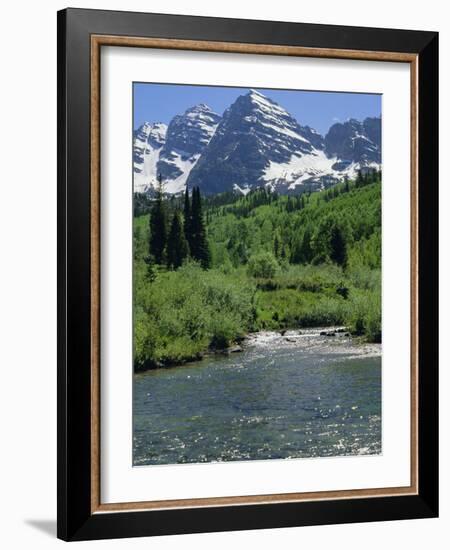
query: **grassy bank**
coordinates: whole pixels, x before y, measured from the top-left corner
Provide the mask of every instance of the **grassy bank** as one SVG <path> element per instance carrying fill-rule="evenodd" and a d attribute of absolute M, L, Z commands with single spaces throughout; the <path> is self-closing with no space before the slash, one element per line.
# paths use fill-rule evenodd
<path fill-rule="evenodd" d="M 182 363 L 199 358 L 206 352 L 225 348 L 252 331 L 339 325 L 345 325 L 355 334 L 370 342 L 381 342 L 381 188 L 379 180 L 358 188 L 353 184 L 336 186 L 335 190 L 300 198 L 278 197 L 266 192 L 256 192 L 244 198 L 229 197 L 227 204 L 221 204 L 217 198 L 204 206 L 211 257 L 210 269 L 205 269 L 188 259 L 178 270 L 148 262 L 149 216 L 144 210 L 135 219 L 134 244 L 134 299 L 135 365 L 136 370 Z"/>
<path fill-rule="evenodd" d="M 198 264 L 188 263 L 176 271 L 159 271 L 151 283 L 147 281 L 146 271 L 147 267 L 143 262 L 138 267 L 135 277 L 135 364 L 137 368 L 148 368 L 174 364 L 199 358 L 204 351 L 225 348 L 254 328 L 256 319 L 255 298 L 256 286 L 249 281 L 240 278 L 237 274 L 225 275 L 217 270 L 203 270 Z"/>
<path fill-rule="evenodd" d="M 177 364 L 200 358 L 205 352 L 225 348 L 252 331 L 321 326 L 346 325 L 354 334 L 363 335 L 367 341 L 380 341 L 379 275 L 372 274 L 372 285 L 350 286 L 347 297 L 342 296 L 342 271 L 335 266 L 291 267 L 270 279 L 252 279 L 243 269 L 225 273 L 216 269 L 205 271 L 195 263 L 187 264 L 176 271 L 159 271 L 152 282 L 148 283 L 146 275 L 147 266 L 143 262 L 135 272 L 135 363 L 137 370 Z"/>

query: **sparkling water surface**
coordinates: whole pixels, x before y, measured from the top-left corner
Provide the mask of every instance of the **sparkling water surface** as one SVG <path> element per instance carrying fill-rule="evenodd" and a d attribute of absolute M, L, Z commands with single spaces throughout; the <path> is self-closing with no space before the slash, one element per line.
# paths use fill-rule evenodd
<path fill-rule="evenodd" d="M 242 352 L 224 356 L 213 356 L 196 363 L 165 369 L 160 369 L 134 375 L 133 418 L 134 438 L 133 465 L 192 463 L 218 461 L 251 460 L 310 457 L 323 457 L 381 453 L 381 357 L 354 357 L 344 354 L 336 355 L 294 348 L 267 348 L 249 347 Z"/>

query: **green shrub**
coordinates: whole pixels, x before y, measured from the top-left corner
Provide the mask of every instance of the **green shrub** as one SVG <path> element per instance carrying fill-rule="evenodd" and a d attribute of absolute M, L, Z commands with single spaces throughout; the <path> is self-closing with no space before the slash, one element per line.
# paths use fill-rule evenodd
<path fill-rule="evenodd" d="M 272 329 L 326 326 L 344 324 L 347 313 L 347 305 L 345 300 L 338 296 L 331 298 L 320 294 L 309 292 L 302 292 L 292 289 L 284 289 L 270 292 L 258 292 L 257 296 L 258 316 L 257 320 L 259 328 Z"/>
<path fill-rule="evenodd" d="M 382 331 L 381 328 L 381 295 L 379 290 L 358 290 L 354 289 L 351 294 L 349 302 L 349 310 L 347 320 L 349 326 L 354 334 L 363 336 L 370 342 L 381 342 Z"/>
<path fill-rule="evenodd" d="M 134 316 L 135 364 L 136 368 L 161 366 L 193 359 L 209 348 L 224 348 L 253 328 L 256 314 L 253 300 L 255 288 L 247 278 L 237 271 L 232 276 L 223 274 L 220 270 L 203 270 L 198 264 L 189 263 L 174 271 L 160 271 L 152 284 L 143 279 L 142 270 L 135 270 L 135 311 Z"/>
<path fill-rule="evenodd" d="M 280 271 L 280 267 L 276 259 L 272 253 L 268 252 L 262 252 L 258 254 L 251 257 L 248 263 L 248 271 L 249 275 L 255 278 L 268 279 L 273 278 Z"/>

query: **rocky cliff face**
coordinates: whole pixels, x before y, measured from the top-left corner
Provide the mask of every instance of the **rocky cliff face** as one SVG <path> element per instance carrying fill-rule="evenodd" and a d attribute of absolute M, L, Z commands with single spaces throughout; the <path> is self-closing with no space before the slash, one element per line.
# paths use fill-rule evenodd
<path fill-rule="evenodd" d="M 338 123 L 333 125 L 325 137 L 325 151 L 329 157 L 336 156 L 338 159 L 350 162 L 359 163 L 363 165 L 373 163 L 381 164 L 381 118 L 367 118 L 362 122 L 352 119 L 344 123 Z"/>

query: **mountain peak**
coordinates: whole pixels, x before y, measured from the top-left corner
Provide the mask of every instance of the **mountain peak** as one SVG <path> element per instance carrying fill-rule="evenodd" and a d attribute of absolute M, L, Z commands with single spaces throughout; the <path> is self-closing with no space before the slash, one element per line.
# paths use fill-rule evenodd
<path fill-rule="evenodd" d="M 225 112 L 216 132 L 199 160 L 189 175 L 188 184 L 192 186 L 196 185 L 208 192 L 217 192 L 251 186 L 266 185 L 266 171 L 272 164 L 287 165 L 293 155 L 300 157 L 311 154 L 318 146 L 323 148 L 320 137 L 304 130 L 292 115 L 270 98 L 255 90 L 251 90 L 239 96 Z M 285 171 L 275 178 L 281 180 Z"/>
<path fill-rule="evenodd" d="M 135 132 L 135 137 L 142 142 L 141 146 L 143 146 L 148 142 L 154 140 L 159 143 L 163 143 L 167 129 L 167 124 L 160 122 L 154 122 L 144 121 L 142 125 L 141 124 Z"/>
<path fill-rule="evenodd" d="M 213 113 L 215 114 L 211 107 L 204 103 L 200 103 L 188 108 L 185 112 L 185 114 L 194 113 Z"/>
<path fill-rule="evenodd" d="M 271 108 L 276 107 L 282 109 L 276 102 L 267 96 L 255 90 L 251 89 L 250 89 L 246 96 L 247 97 L 253 102 L 260 104 L 266 105 Z"/>
<path fill-rule="evenodd" d="M 261 112 L 264 117 L 274 118 L 283 118 L 285 121 L 290 120 L 289 124 L 298 126 L 297 121 L 281 106 L 274 100 L 267 96 L 255 90 L 251 89 L 247 94 L 241 97 L 248 99 L 252 109 Z"/>
<path fill-rule="evenodd" d="M 254 89 L 250 89 L 247 95 L 252 96 L 260 97 L 268 99 L 267 98 L 265 95 L 258 91 Z"/>

